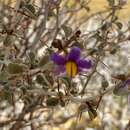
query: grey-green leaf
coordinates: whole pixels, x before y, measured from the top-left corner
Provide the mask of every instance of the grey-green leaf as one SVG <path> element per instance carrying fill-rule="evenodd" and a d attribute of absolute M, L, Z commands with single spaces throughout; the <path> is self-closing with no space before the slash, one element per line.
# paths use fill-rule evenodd
<path fill-rule="evenodd" d="M 71 79 L 67 77 L 62 77 L 60 78 L 66 86 L 68 88 L 72 87 L 71 86 Z"/>
<path fill-rule="evenodd" d="M 97 113 L 95 109 L 89 104 L 88 105 L 88 113 L 91 120 L 95 119 L 97 117 Z"/>
<path fill-rule="evenodd" d="M 25 65 L 16 63 L 9 63 L 9 66 L 8 64 L 7 69 L 8 73 L 13 74 L 19 74 L 24 72 L 28 69 L 27 68 Z"/>
<path fill-rule="evenodd" d="M 8 80 L 8 74 L 5 72 L 0 72 L 0 82 L 7 82 Z"/>
<path fill-rule="evenodd" d="M 35 8 L 32 6 L 34 5 L 28 4 L 26 5 L 25 5 L 22 7 L 24 11 L 26 11 L 32 18 L 36 18 L 35 12 Z"/>
<path fill-rule="evenodd" d="M 48 64 L 49 56 L 47 55 L 45 56 L 44 56 L 40 59 L 39 66 L 41 67 L 45 65 L 47 62 Z"/>
<path fill-rule="evenodd" d="M 72 33 L 72 28 L 66 25 L 62 25 L 62 28 L 64 32 L 66 37 L 69 37 Z"/>
<path fill-rule="evenodd" d="M 117 22 L 115 23 L 119 29 L 122 29 L 123 25 L 121 22 Z"/>
<path fill-rule="evenodd" d="M 7 35 L 4 40 L 4 44 L 5 46 L 9 46 L 13 43 L 15 39 L 14 36 L 11 35 Z"/>
<path fill-rule="evenodd" d="M 59 99 L 56 97 L 51 97 L 47 99 L 46 102 L 47 106 L 54 107 L 52 106 L 57 106 L 59 103 Z"/>
<path fill-rule="evenodd" d="M 28 54 L 30 62 L 33 63 L 34 63 L 35 59 L 35 53 L 33 52 L 31 52 Z"/>

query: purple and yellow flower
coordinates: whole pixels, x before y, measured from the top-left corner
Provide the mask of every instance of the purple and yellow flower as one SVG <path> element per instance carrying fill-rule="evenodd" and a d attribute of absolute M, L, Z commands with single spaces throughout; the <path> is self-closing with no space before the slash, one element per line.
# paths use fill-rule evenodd
<path fill-rule="evenodd" d="M 60 53 L 53 53 L 51 56 L 51 60 L 57 65 L 56 72 L 58 74 L 66 72 L 66 74 L 67 76 L 72 78 L 76 76 L 79 72 L 81 72 L 85 69 L 90 69 L 92 67 L 92 63 L 91 60 L 87 60 L 87 59 L 80 58 L 81 51 L 80 48 L 76 47 L 72 47 L 74 48 L 71 48 L 70 52 L 65 55 L 64 56 L 59 54 Z"/>

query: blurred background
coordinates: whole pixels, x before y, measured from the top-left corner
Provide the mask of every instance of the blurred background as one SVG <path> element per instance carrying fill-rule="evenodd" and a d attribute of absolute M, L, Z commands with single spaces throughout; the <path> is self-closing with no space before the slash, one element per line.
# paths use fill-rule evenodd
<path fill-rule="evenodd" d="M 113 93 L 113 89 L 126 79 L 129 77 L 130 63 L 130 17 L 130 0 L 128 0 L 121 5 L 121 0 L 0 0 L 0 105 L 0 130 L 70 130 L 130 130 L 130 104 L 128 101 L 129 89 L 124 95 Z M 50 60 L 50 55 L 54 52 L 64 53 L 64 49 L 68 50 L 73 46 L 78 46 L 81 50 L 82 56 L 91 59 L 94 65 L 94 67 L 89 71 L 82 75 L 78 75 L 73 81 L 65 77 L 55 76 L 52 72 L 54 68 L 54 64 Z M 55 42 L 58 38 L 62 45 L 58 42 L 58 48 Z M 83 89 L 86 84 L 84 95 L 80 93 Z M 125 76 L 125 79 L 120 80 L 119 75 Z M 59 46 L 64 48 L 60 50 Z"/>

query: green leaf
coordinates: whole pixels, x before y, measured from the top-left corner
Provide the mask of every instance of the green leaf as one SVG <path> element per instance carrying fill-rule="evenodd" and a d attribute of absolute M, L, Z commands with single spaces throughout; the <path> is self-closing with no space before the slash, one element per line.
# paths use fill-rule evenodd
<path fill-rule="evenodd" d="M 5 35 L 0 35 L 0 43 L 4 41 L 5 39 Z"/>
<path fill-rule="evenodd" d="M 31 52 L 28 53 L 29 59 L 31 63 L 34 63 L 35 59 L 35 53 L 31 51 Z"/>
<path fill-rule="evenodd" d="M 50 20 L 51 17 L 56 17 L 57 16 L 54 11 L 55 10 L 49 10 L 47 20 Z"/>
<path fill-rule="evenodd" d="M 72 33 L 72 28 L 64 24 L 64 25 L 61 26 L 61 28 L 62 28 L 64 32 L 66 37 L 69 37 Z"/>
<path fill-rule="evenodd" d="M 13 93 L 8 90 L 4 90 L 0 92 L 0 99 L 1 101 L 5 100 L 8 101 L 9 104 L 12 104 L 13 101 L 12 100 Z"/>
<path fill-rule="evenodd" d="M 38 76 L 37 74 L 36 81 L 37 83 L 42 85 L 45 84 L 43 76 L 39 74 Z"/>
<path fill-rule="evenodd" d="M 89 104 L 88 105 L 88 113 L 91 120 L 95 119 L 97 117 L 97 113 L 95 109 Z"/>
<path fill-rule="evenodd" d="M 35 14 L 35 8 L 32 6 L 34 5 L 28 4 L 24 6 L 27 8 L 30 12 L 31 10 L 31 13 Z"/>
<path fill-rule="evenodd" d="M 117 53 L 117 52 L 120 48 L 120 46 L 114 43 L 111 45 L 110 54 L 112 54 L 113 55 Z"/>
<path fill-rule="evenodd" d="M 46 102 L 47 106 L 54 107 L 52 106 L 57 106 L 59 103 L 59 99 L 56 97 L 51 97 L 47 99 Z"/>
<path fill-rule="evenodd" d="M 0 82 L 7 82 L 8 80 L 8 74 L 5 72 L 0 72 Z"/>
<path fill-rule="evenodd" d="M 109 84 L 105 77 L 103 77 L 102 80 L 101 85 L 102 83 L 102 88 L 105 90 L 109 85 Z"/>
<path fill-rule="evenodd" d="M 27 4 L 22 7 L 24 11 L 28 13 L 32 18 L 36 18 L 35 11 L 35 7 L 34 9 L 33 5 L 29 4 Z"/>
<path fill-rule="evenodd" d="M 50 55 L 45 55 L 47 56 L 43 56 L 40 60 L 39 65 L 41 67 L 45 65 L 47 62 L 48 64 L 49 56 Z"/>
<path fill-rule="evenodd" d="M 68 88 L 72 87 L 71 86 L 71 79 L 67 77 L 62 77 L 60 78 L 66 86 Z"/>
<path fill-rule="evenodd" d="M 11 104 L 13 103 L 12 97 L 13 95 L 13 93 L 8 91 L 5 91 L 4 95 L 6 100 Z"/>
<path fill-rule="evenodd" d="M 24 72 L 28 69 L 27 68 L 25 65 L 16 63 L 9 63 L 9 65 L 7 67 L 7 71 L 11 74 L 19 74 Z"/>
<path fill-rule="evenodd" d="M 7 35 L 4 40 L 4 45 L 6 46 L 10 46 L 12 42 L 13 43 L 15 39 L 15 37 L 11 35 Z"/>
<path fill-rule="evenodd" d="M 55 83 L 54 82 L 53 77 L 51 75 L 50 76 L 48 72 L 45 76 L 46 76 L 46 78 L 50 83 L 51 84 Z"/>
<path fill-rule="evenodd" d="M 119 29 L 122 29 L 123 25 L 121 22 L 117 22 L 115 23 Z"/>
<path fill-rule="evenodd" d="M 53 62 L 49 62 L 47 63 L 43 66 L 42 67 L 43 70 L 53 71 L 55 66 Z"/>
<path fill-rule="evenodd" d="M 98 52 L 98 50 L 94 48 L 90 48 L 88 51 L 88 54 L 91 55 L 92 55 Z"/>
<path fill-rule="evenodd" d="M 112 48 L 112 50 L 110 50 L 110 54 L 114 55 L 117 51 L 117 48 Z"/>
<path fill-rule="evenodd" d="M 43 76 L 44 75 L 39 74 L 38 76 L 37 74 L 36 81 L 37 83 L 43 86 L 41 87 L 46 90 L 48 89 L 48 85 Z M 48 81 L 51 83 L 49 79 Z"/>

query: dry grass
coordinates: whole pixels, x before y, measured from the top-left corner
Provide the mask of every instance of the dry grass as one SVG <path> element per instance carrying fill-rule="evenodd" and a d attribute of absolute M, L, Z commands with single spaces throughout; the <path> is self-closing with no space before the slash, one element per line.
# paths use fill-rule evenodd
<path fill-rule="evenodd" d="M 91 4 L 90 5 L 90 6 L 92 10 L 92 12 L 96 12 L 104 9 L 108 7 L 108 5 L 106 1 L 108 0 L 92 0 Z M 130 18 L 130 14 L 129 16 L 130 10 L 130 0 L 127 0 L 127 4 L 125 5 L 121 11 L 119 11 L 117 15 L 118 15 L 121 20 L 129 20 Z"/>
<path fill-rule="evenodd" d="M 92 13 L 103 10 L 108 7 L 107 0 L 91 0 L 90 6 L 91 10 Z M 127 5 L 125 5 L 123 9 L 121 11 L 117 12 L 117 14 L 119 17 L 119 19 L 124 20 L 129 20 L 130 18 L 129 11 L 130 13 L 130 7 L 129 9 L 130 5 L 130 0 L 127 0 Z M 9 4 L 14 5 L 17 0 L 0 0 L 0 2 L 4 2 L 5 4 Z M 34 1 L 37 2 L 38 2 L 38 0 Z M 83 14 L 84 16 L 84 13 Z"/>

